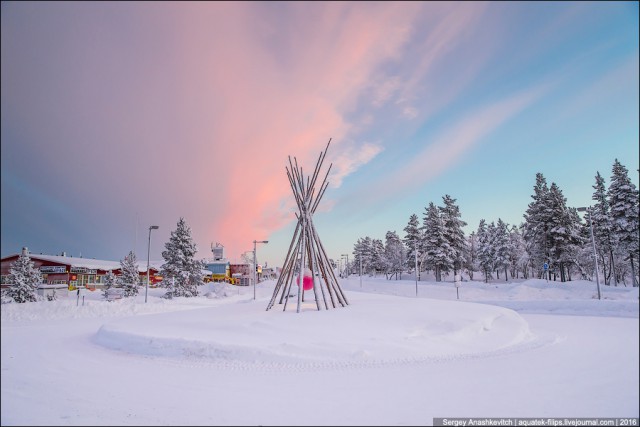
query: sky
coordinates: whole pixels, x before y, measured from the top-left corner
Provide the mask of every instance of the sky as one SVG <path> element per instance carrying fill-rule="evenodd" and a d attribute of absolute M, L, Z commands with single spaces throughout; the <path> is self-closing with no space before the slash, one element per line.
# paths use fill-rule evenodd
<path fill-rule="evenodd" d="M 271 311 L 264 310 L 274 289 L 274 281 L 260 282 L 255 300 L 251 288 L 220 284 L 217 290 L 207 285 L 199 297 L 163 299 L 164 288 L 151 288 L 147 304 L 142 295 L 110 302 L 102 300 L 99 291 L 85 292 L 81 301 L 73 291 L 55 301 L 1 304 L 1 425 L 432 425 L 434 417 L 506 417 L 559 418 L 606 417 L 639 418 L 639 355 L 638 288 L 602 286 L 602 300 L 595 299 L 596 285 L 590 281 L 550 282 L 540 279 L 461 283 L 458 300 L 453 283 L 421 279 L 417 298 L 413 278 L 390 280 L 365 276 L 360 286 L 358 275 L 340 281 L 350 305 L 317 312 L 311 291 L 298 314 L 291 301 L 285 311 L 277 303 Z"/>
<path fill-rule="evenodd" d="M 164 246 L 182 216 L 190 227 L 200 257 L 211 257 L 210 244 L 221 243 L 229 260 L 236 261 L 257 242 L 258 262 L 278 267 L 283 262 L 293 234 L 296 208 L 285 170 L 290 155 L 310 174 L 319 155 L 331 141 L 322 172 L 330 167 L 329 186 L 313 219 L 330 259 L 351 253 L 358 237 L 384 238 L 386 231 L 396 231 L 401 237 L 412 213 L 421 218 L 430 201 L 440 206 L 445 193 L 456 199 L 469 234 L 482 219 L 520 224 L 531 197 L 537 171 L 559 186 L 571 207 L 590 205 L 597 171 L 609 182 L 615 158 L 625 165 L 637 187 L 639 162 L 639 34 L 638 2 L 1 2 L 1 252 L 4 257 L 27 247 L 33 252 L 118 260 L 134 249 L 139 259 L 161 260 Z M 149 225 L 160 226 L 149 235 Z"/>

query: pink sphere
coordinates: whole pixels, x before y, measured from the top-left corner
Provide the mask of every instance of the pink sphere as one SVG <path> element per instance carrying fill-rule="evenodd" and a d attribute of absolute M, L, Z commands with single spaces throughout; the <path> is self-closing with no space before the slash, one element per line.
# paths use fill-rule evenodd
<path fill-rule="evenodd" d="M 303 289 L 306 291 L 313 289 L 313 280 L 310 269 L 305 269 L 303 279 Z M 300 283 L 299 278 L 298 277 L 300 276 L 296 277 L 296 283 L 298 287 Z"/>

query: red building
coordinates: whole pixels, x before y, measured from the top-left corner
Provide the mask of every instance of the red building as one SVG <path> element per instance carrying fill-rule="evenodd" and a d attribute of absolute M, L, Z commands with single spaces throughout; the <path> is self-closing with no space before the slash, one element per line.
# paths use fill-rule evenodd
<path fill-rule="evenodd" d="M 62 284 L 67 285 L 70 291 L 79 286 L 94 289 L 104 284 L 106 274 L 111 270 L 117 277 L 121 272 L 121 266 L 119 261 L 111 261 L 61 255 L 39 255 L 29 253 L 27 248 L 23 248 L 22 253 L 28 254 L 37 269 L 39 269 L 43 277 L 43 283 L 51 285 Z M 0 274 L 0 282 L 3 287 L 10 285 L 9 280 L 11 266 L 21 254 L 15 254 L 1 259 Z M 149 270 L 150 278 L 149 286 L 154 286 L 163 279 L 158 274 L 159 268 L 150 266 Z M 138 262 L 138 269 L 140 276 L 140 284 L 145 286 L 147 278 L 146 264 Z"/>
<path fill-rule="evenodd" d="M 230 274 L 234 284 L 242 286 L 249 286 L 252 275 L 251 269 L 251 264 L 229 264 Z"/>

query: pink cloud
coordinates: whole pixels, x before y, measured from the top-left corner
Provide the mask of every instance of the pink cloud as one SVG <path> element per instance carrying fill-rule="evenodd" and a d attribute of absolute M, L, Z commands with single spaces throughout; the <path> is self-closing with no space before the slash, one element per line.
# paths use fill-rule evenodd
<path fill-rule="evenodd" d="M 344 116 L 353 108 L 377 66 L 395 55 L 407 38 L 412 15 L 421 7 L 413 3 L 351 3 L 291 4 L 284 19 L 267 23 L 250 3 L 209 3 L 196 8 L 178 9 L 180 63 L 175 96 L 181 121 L 190 125 L 184 127 L 185 147 L 198 146 L 200 150 L 194 157 L 200 169 L 191 170 L 196 182 L 218 184 L 197 188 L 201 212 L 193 227 L 208 239 L 223 242 L 229 254 L 235 256 L 249 248 L 253 239 L 263 239 L 295 218 L 293 199 L 284 169 L 289 155 L 296 156 L 306 175 L 310 174 L 328 139 L 334 138 L 329 153 L 334 160 L 332 184 L 339 185 L 342 179 L 375 156 L 382 148 L 372 143 L 356 143 L 346 138 L 353 126 Z M 264 38 L 284 30 L 288 46 L 270 46 Z M 222 164 L 214 170 L 206 167 L 207 161 L 197 159 L 208 159 L 209 164 Z"/>
<path fill-rule="evenodd" d="M 42 33 L 31 32 L 34 43 L 8 53 L 3 49 L 3 78 L 18 82 L 25 72 L 33 77 L 3 89 L 3 102 L 12 107 L 2 119 L 29 129 L 37 153 L 44 153 L 44 141 L 62 141 L 48 152 L 73 161 L 73 174 L 45 170 L 58 179 L 42 184 L 45 191 L 90 217 L 119 217 L 122 224 L 139 215 L 141 226 L 160 224 L 157 241 L 165 240 L 180 216 L 188 220 L 202 254 L 207 254 L 210 241 L 222 242 L 230 257 L 250 248 L 253 239 L 264 239 L 293 220 L 295 207 L 286 176 L 287 155 L 295 156 L 308 175 L 329 138 L 334 138 L 325 166 L 334 161 L 331 178 L 334 187 L 380 153 L 384 148 L 380 140 L 359 137 L 362 131 L 379 125 L 384 107 L 391 104 L 407 117 L 423 116 L 445 104 L 468 82 L 482 62 L 480 53 L 469 68 L 467 77 L 417 103 L 417 96 L 424 94 L 423 77 L 433 76 L 434 64 L 448 54 L 479 21 L 485 5 L 411 2 L 281 2 L 209 2 L 125 3 L 67 3 L 37 6 L 42 19 L 31 26 Z M 98 193 L 107 203 L 99 208 L 79 201 L 93 199 Z M 43 38 L 49 43 L 36 56 L 29 47 L 40 47 Z M 36 59 L 22 69 L 10 65 Z M 329 193 L 320 209 L 331 209 Z M 360 111 L 362 104 L 377 107 L 370 111 Z M 44 168 L 59 163 L 42 161 Z"/>

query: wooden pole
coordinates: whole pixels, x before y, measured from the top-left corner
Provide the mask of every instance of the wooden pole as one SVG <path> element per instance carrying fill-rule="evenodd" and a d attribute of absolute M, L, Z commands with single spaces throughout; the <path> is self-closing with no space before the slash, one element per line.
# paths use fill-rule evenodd
<path fill-rule="evenodd" d="M 328 187 L 328 177 L 333 164 L 330 164 L 317 191 L 316 185 L 331 142 L 330 138 L 325 149 L 319 153 L 312 175 L 305 177 L 302 167 L 298 165 L 297 158 L 288 156 L 289 166 L 285 168 L 299 212 L 295 214 L 298 221 L 283 265 L 283 269 L 277 282 L 271 299 L 268 305 L 267 310 L 273 307 L 279 293 L 281 292 L 280 304 L 284 303 L 283 311 L 286 311 L 292 285 L 298 268 L 298 285 L 297 312 L 300 312 L 305 293 L 304 288 L 304 272 L 307 265 L 311 271 L 312 280 L 317 309 L 322 310 L 320 294 L 324 302 L 325 310 L 329 309 L 329 302 L 325 293 L 325 286 L 329 296 L 332 308 L 336 308 L 336 301 L 343 306 L 348 305 L 347 299 L 332 268 L 331 263 L 313 223 L 312 217 Z M 319 276 L 316 281 L 316 270 Z M 296 265 L 299 259 L 300 266 Z"/>

